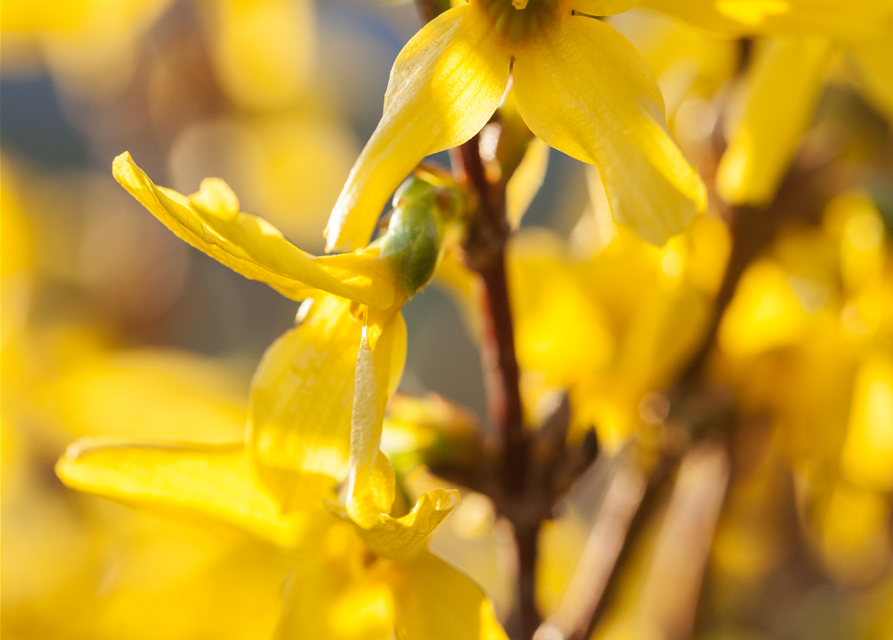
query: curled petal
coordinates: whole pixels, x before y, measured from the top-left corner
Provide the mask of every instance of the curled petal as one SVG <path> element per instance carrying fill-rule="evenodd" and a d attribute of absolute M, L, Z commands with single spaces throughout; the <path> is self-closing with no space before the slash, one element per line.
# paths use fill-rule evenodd
<path fill-rule="evenodd" d="M 506 640 L 507 636 L 496 619 L 491 602 L 472 580 L 429 552 L 422 552 L 404 564 L 396 567 L 392 578 L 395 613 L 395 629 L 397 637 L 407 640 L 452 640 L 459 638 L 470 640 Z"/>
<path fill-rule="evenodd" d="M 669 236 L 682 230 L 706 204 L 705 187 L 666 129 L 663 100 L 659 89 L 644 60 L 626 39 L 607 24 L 584 16 L 566 16 L 554 29 L 544 30 L 526 46 L 519 49 L 514 66 L 514 85 L 521 114 L 532 131 L 550 145 L 574 157 L 599 167 L 615 220 L 632 226 L 641 237 L 655 244 L 663 244 Z"/>
<path fill-rule="evenodd" d="M 508 81 L 510 58 L 489 31 L 489 23 L 479 15 L 477 6 L 465 5 L 447 11 L 429 23 L 410 40 L 398 57 L 391 73 L 382 119 L 353 168 L 332 212 L 326 231 L 327 251 L 363 247 L 369 240 L 382 209 L 398 185 L 425 156 L 465 143 L 484 126 L 498 106 Z"/>
<path fill-rule="evenodd" d="M 299 542 L 306 527 L 306 518 L 302 516 L 283 516 L 277 506 L 255 482 L 243 445 L 191 445 L 171 443 L 124 443 L 110 438 L 100 439 L 84 439 L 71 446 L 57 464 L 56 473 L 67 486 L 181 519 L 218 527 L 225 525 L 246 531 L 284 546 L 293 546 Z"/>
<path fill-rule="evenodd" d="M 379 513 L 375 519 L 367 523 L 356 523 L 358 531 L 372 552 L 381 557 L 402 561 L 406 561 L 425 549 L 430 535 L 439 524 L 459 502 L 458 491 L 437 489 L 422 495 L 411 511 L 398 519 L 384 513 Z M 329 504 L 336 515 L 346 520 L 353 520 L 346 510 L 339 506 Z"/>
<path fill-rule="evenodd" d="M 350 257 L 334 256 L 327 258 L 317 258 L 300 250 L 283 237 L 281 232 L 264 219 L 238 211 L 238 201 L 223 181 L 215 179 L 204 180 L 201 191 L 189 198 L 169 189 L 157 187 L 134 163 L 126 151 L 114 160 L 113 173 L 118 182 L 178 237 L 246 277 L 264 282 L 289 298 L 301 300 L 320 290 L 379 308 L 388 308 L 394 301 L 394 284 L 374 251 Z"/>
<path fill-rule="evenodd" d="M 824 38 L 805 39 L 761 42 L 748 78 L 742 117 L 733 128 L 729 145 L 721 160 L 717 175 L 717 188 L 723 199 L 730 203 L 760 205 L 772 199 L 795 153 L 801 137 L 808 127 L 831 56 L 831 44 Z"/>

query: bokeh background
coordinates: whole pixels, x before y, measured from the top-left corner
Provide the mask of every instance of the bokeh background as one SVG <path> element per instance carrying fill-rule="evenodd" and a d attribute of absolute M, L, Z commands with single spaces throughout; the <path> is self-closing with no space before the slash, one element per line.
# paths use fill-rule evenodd
<path fill-rule="evenodd" d="M 163 520 L 63 488 L 52 468 L 67 445 L 81 436 L 114 435 L 222 442 L 241 439 L 250 377 L 264 349 L 292 323 L 297 306 L 261 284 L 244 279 L 175 238 L 112 179 L 111 161 L 126 149 L 157 184 L 192 194 L 207 175 L 226 179 L 245 210 L 267 217 L 301 248 L 319 254 L 329 211 L 361 147 L 377 124 L 391 63 L 420 25 L 415 6 L 362 0 L 57 0 L 5 0 L 0 19 L 0 149 L 2 201 L 2 631 L 5 638 L 267 638 L 273 633 L 288 557 L 261 544 Z M 843 193 L 822 217 L 797 222 L 750 275 L 719 336 L 727 357 L 716 378 L 738 395 L 747 426 L 737 435 L 731 485 L 716 537 L 683 528 L 685 509 L 668 502 L 642 543 L 602 637 L 652 638 L 630 620 L 658 617 L 673 602 L 675 549 L 702 548 L 707 577 L 695 635 L 716 640 L 886 638 L 893 634 L 893 581 L 890 577 L 890 494 L 893 489 L 893 377 L 889 363 L 890 132 L 883 101 L 861 91 L 844 65 L 837 65 L 823 93 L 807 143 L 820 150 L 841 139 L 846 159 L 877 166 L 868 190 Z M 706 299 L 715 294 L 730 241 L 716 210 L 686 248 L 646 249 L 624 231 L 605 232 L 604 205 L 581 165 L 553 151 L 543 187 L 533 200 L 522 226 L 548 228 L 557 234 L 544 244 L 527 236 L 530 309 L 555 308 L 520 327 L 531 336 L 530 359 L 556 345 L 545 334 L 560 314 L 588 314 L 592 295 L 608 310 L 593 312 L 608 342 L 644 344 L 626 364 L 645 372 L 666 353 L 658 338 L 691 329 L 672 304 L 688 305 L 667 282 L 689 277 Z M 751 43 L 705 37 L 663 17 L 639 13 L 615 22 L 645 54 L 664 88 L 673 129 L 688 154 L 708 169 L 722 114 L 751 58 Z M 483 416 L 485 407 L 478 352 L 448 289 L 434 285 L 404 307 L 409 331 L 408 363 L 401 390 L 411 395 L 434 391 Z M 511 537 L 484 497 L 468 493 L 437 549 L 482 582 L 505 614 L 511 600 Z M 542 607 L 554 611 L 587 544 L 593 509 L 609 484 L 610 462 L 602 460 L 543 538 Z M 598 374 L 614 381 L 582 392 L 627 401 L 637 426 L 654 423 L 640 403 L 650 390 L 630 381 L 605 357 Z M 581 270 L 593 285 L 557 285 L 566 270 L 543 267 L 556 254 L 590 257 Z M 633 428 L 608 429 L 602 404 L 592 409 L 614 451 Z M 687 467 L 689 490 L 717 476 L 709 462 Z M 634 296 L 652 295 L 669 324 L 656 326 L 655 311 Z M 648 384 L 665 384 L 672 376 L 647 373 Z M 863 312 L 883 318 L 867 329 Z"/>

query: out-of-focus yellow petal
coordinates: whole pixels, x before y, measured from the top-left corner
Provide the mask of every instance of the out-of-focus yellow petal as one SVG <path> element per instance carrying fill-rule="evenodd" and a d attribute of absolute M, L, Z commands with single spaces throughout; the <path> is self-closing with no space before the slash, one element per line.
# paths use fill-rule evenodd
<path fill-rule="evenodd" d="M 677 16 L 697 26 L 713 31 L 739 35 L 772 35 L 776 36 L 822 34 L 846 38 L 858 38 L 873 34 L 883 29 L 893 9 L 887 0 L 642 0 L 640 6 Z"/>
<path fill-rule="evenodd" d="M 549 151 L 550 147 L 538 138 L 533 138 L 530 142 L 522 160 L 508 182 L 506 188 L 506 212 L 508 220 L 513 228 L 518 228 L 521 220 L 542 185 L 548 167 Z"/>
<path fill-rule="evenodd" d="M 305 526 L 305 518 L 282 515 L 277 506 L 261 489 L 254 479 L 244 447 L 240 444 L 211 446 L 151 443 L 129 444 L 109 439 L 84 439 L 71 446 L 56 466 L 56 472 L 66 485 L 76 489 L 184 519 L 218 526 L 222 524 L 241 529 L 284 546 L 292 546 L 299 541 Z"/>
<path fill-rule="evenodd" d="M 832 49 L 829 42 L 822 38 L 759 42 L 754 64 L 747 80 L 745 102 L 740 121 L 733 128 L 729 145 L 720 163 L 717 176 L 717 188 L 723 199 L 733 204 L 762 204 L 771 200 L 793 157 L 800 139 L 810 123 L 814 106 L 830 61 Z"/>
<path fill-rule="evenodd" d="M 216 0 L 206 4 L 208 11 L 208 25 L 211 29 L 211 58 L 223 88 L 229 96 L 239 103 L 254 109 L 274 109 L 287 107 L 300 97 L 300 93 L 305 87 L 314 67 L 315 31 L 313 21 L 313 3 L 308 0 Z"/>
<path fill-rule="evenodd" d="M 719 331 L 718 341 L 724 351 L 734 356 L 751 356 L 768 350 L 791 345 L 804 334 L 809 317 L 791 287 L 788 274 L 776 263 L 768 261 L 759 261 L 750 266 L 743 276 L 737 288 L 734 298 L 724 314 Z"/>
<path fill-rule="evenodd" d="M 516 324 L 516 340 L 519 363 L 524 370 L 543 372 L 550 387 L 568 387 L 585 372 L 601 369 L 612 356 L 614 344 L 610 329 L 600 311 L 578 280 L 578 272 L 567 258 L 568 249 L 560 240 L 542 231 L 532 231 L 516 235 L 509 247 L 507 267 L 513 308 Z"/>
<path fill-rule="evenodd" d="M 375 520 L 367 523 L 357 523 L 357 530 L 372 552 L 381 557 L 402 561 L 409 559 L 426 548 L 428 538 L 431 533 L 459 502 L 458 492 L 454 490 L 435 489 L 421 496 L 409 513 L 399 518 L 395 518 L 385 513 L 380 513 Z M 339 506 L 330 504 L 330 508 L 340 518 L 353 521 L 347 511 Z"/>
<path fill-rule="evenodd" d="M 890 50 L 890 42 L 891 34 L 887 33 L 884 37 L 852 43 L 849 52 L 856 66 L 857 76 L 867 95 L 874 103 L 889 119 L 893 120 L 893 57 Z"/>
<path fill-rule="evenodd" d="M 642 238 L 661 245 L 673 234 L 681 231 L 706 204 L 706 190 L 694 168 L 688 163 L 666 129 L 663 100 L 660 91 L 645 62 L 628 41 L 612 28 L 600 21 L 578 15 L 565 18 L 556 29 L 542 29 L 537 37 L 518 51 L 513 69 L 514 85 L 520 111 L 531 131 L 555 148 L 583 161 L 598 165 L 615 220 L 632 226 Z"/>
<path fill-rule="evenodd" d="M 189 198 L 168 189 L 158 187 L 134 164 L 127 151 L 115 159 L 113 169 L 115 177 L 130 193 L 178 237 L 246 277 L 264 282 L 286 296 L 298 300 L 306 298 L 316 290 L 321 290 L 379 308 L 388 308 L 394 302 L 394 287 L 379 264 L 375 264 L 376 252 L 370 252 L 363 258 L 334 259 L 335 274 L 326 269 L 333 259 L 317 259 L 294 246 L 274 227 L 262 218 L 238 211 L 238 201 L 223 181 L 211 180 L 204 181 L 201 191 Z M 347 263 L 356 270 L 345 279 L 344 269 Z"/>
<path fill-rule="evenodd" d="M 465 143 L 486 124 L 501 100 L 509 77 L 510 58 L 490 32 L 488 22 L 477 7 L 467 5 L 451 9 L 429 23 L 410 40 L 397 59 L 391 73 L 382 119 L 357 161 L 333 210 L 326 231 L 327 251 L 363 247 L 369 240 L 381 210 L 400 183 L 424 156 Z"/>
<path fill-rule="evenodd" d="M 507 636 L 496 619 L 492 605 L 478 586 L 463 574 L 430 553 L 424 551 L 405 564 L 395 567 L 391 580 L 393 590 L 395 610 L 395 630 L 398 637 L 407 640 L 454 640 L 459 638 L 471 640 L 506 640 Z"/>
<path fill-rule="evenodd" d="M 308 485 L 331 488 L 347 475 L 350 446 L 351 411 L 353 403 L 354 377 L 362 326 L 351 314 L 349 302 L 332 296 L 325 296 L 313 303 L 302 324 L 279 338 L 265 353 L 253 380 L 250 406 L 248 439 L 255 464 L 264 480 L 286 509 L 305 505 L 307 499 L 318 500 L 320 496 L 308 491 Z"/>
<path fill-rule="evenodd" d="M 337 523 L 322 534 L 318 549 L 300 555 L 286 583 L 282 613 L 275 637 L 279 640 L 388 640 L 392 637 L 393 613 L 392 597 L 387 584 L 373 578 L 363 571 L 364 546 L 348 523 Z"/>
<path fill-rule="evenodd" d="M 876 354 L 861 365 L 855 383 L 848 432 L 842 451 L 842 473 L 849 482 L 863 488 L 879 491 L 893 490 L 893 361 L 885 355 Z"/>

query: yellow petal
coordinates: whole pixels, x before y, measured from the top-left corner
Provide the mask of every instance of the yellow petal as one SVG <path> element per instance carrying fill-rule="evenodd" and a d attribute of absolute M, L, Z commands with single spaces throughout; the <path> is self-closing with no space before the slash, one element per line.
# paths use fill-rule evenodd
<path fill-rule="evenodd" d="M 289 298 L 298 300 L 306 298 L 316 290 L 321 290 L 379 308 L 388 308 L 394 302 L 394 287 L 390 280 L 382 277 L 384 271 L 376 262 L 374 252 L 363 257 L 337 261 L 317 259 L 294 246 L 270 223 L 254 215 L 238 212 L 238 200 L 221 180 L 206 180 L 201 191 L 188 199 L 172 190 L 157 187 L 132 161 L 127 151 L 114 160 L 113 171 L 117 181 L 178 237 L 246 277 L 264 282 Z M 347 274 L 343 273 L 347 264 L 353 269 Z"/>
<path fill-rule="evenodd" d="M 454 640 L 458 638 L 470 640 L 506 640 L 507 636 L 496 619 L 492 605 L 480 588 L 472 580 L 429 552 L 422 552 L 408 562 L 395 568 L 392 580 L 395 611 L 395 629 L 397 637 L 406 640 Z"/>
<path fill-rule="evenodd" d="M 885 492 L 893 488 L 893 361 L 883 355 L 874 355 L 861 365 L 855 383 L 847 436 L 842 451 L 842 471 L 849 482 L 862 488 Z"/>
<path fill-rule="evenodd" d="M 506 213 L 511 226 L 516 229 L 519 227 L 521 219 L 541 187 L 548 167 L 549 151 L 549 146 L 537 138 L 533 138 L 530 142 L 522 160 L 508 182 L 506 188 Z"/>
<path fill-rule="evenodd" d="M 381 557 L 401 561 L 407 560 L 425 549 L 431 533 L 459 502 L 458 491 L 438 489 L 423 494 L 409 513 L 399 518 L 395 518 L 385 513 L 379 513 L 373 522 L 357 523 L 344 508 L 330 503 L 329 507 L 338 517 L 355 523 L 357 530 L 372 552 Z"/>
<path fill-rule="evenodd" d="M 425 156 L 465 143 L 484 126 L 498 106 L 508 81 L 510 58 L 489 31 L 488 22 L 479 15 L 477 7 L 467 5 L 451 9 L 429 23 L 410 40 L 397 59 L 391 73 L 382 119 L 357 161 L 333 210 L 326 230 L 327 251 L 363 247 L 369 240 L 382 209 L 398 185 Z"/>
<path fill-rule="evenodd" d="M 713 31 L 739 35 L 770 35 L 774 36 L 823 34 L 850 39 L 854 39 L 876 35 L 887 25 L 891 12 L 891 4 L 886 0 L 642 0 L 640 7 L 653 9 L 679 17 L 697 26 Z"/>
<path fill-rule="evenodd" d="M 593 16 L 602 16 L 613 15 L 624 12 L 638 4 L 639 0 L 572 0 L 571 4 L 575 10 Z"/>
<path fill-rule="evenodd" d="M 850 50 L 850 54 L 855 64 L 858 78 L 866 94 L 874 103 L 889 119 L 893 120 L 893 57 L 890 50 L 888 36 L 854 43 Z"/>
<path fill-rule="evenodd" d="M 350 476 L 347 503 L 350 514 L 358 522 L 365 524 L 374 520 L 381 513 L 390 511 L 394 494 L 394 472 L 387 460 L 380 452 L 380 447 L 385 408 L 399 381 L 405 363 L 406 345 L 406 329 L 402 314 L 398 313 L 381 328 L 381 334 L 373 346 L 374 354 L 369 345 L 361 344 L 358 353 L 355 374 L 355 388 L 351 421 L 350 452 Z M 377 474 L 380 481 L 385 476 L 385 486 L 372 482 Z"/>
<path fill-rule="evenodd" d="M 299 541 L 306 524 L 306 518 L 281 515 L 276 505 L 261 489 L 253 477 L 243 444 L 205 446 L 168 443 L 127 444 L 106 437 L 102 439 L 84 439 L 71 446 L 56 466 L 56 472 L 66 486 L 183 519 L 213 525 L 229 525 L 285 546 L 293 546 Z"/>
<path fill-rule="evenodd" d="M 312 3 L 308 0 L 220 0 L 199 7 L 207 10 L 211 58 L 220 86 L 235 102 L 254 110 L 282 109 L 292 105 L 300 98 L 314 70 L 315 29 Z"/>
<path fill-rule="evenodd" d="M 741 119 L 734 128 L 729 145 L 720 162 L 717 177 L 717 189 L 724 200 L 733 204 L 761 204 L 771 201 L 794 155 L 801 137 L 808 127 L 830 59 L 831 49 L 829 42 L 821 37 L 808 39 L 762 42 L 747 80 L 745 102 Z"/>
<path fill-rule="evenodd" d="M 550 145 L 580 160 L 598 165 L 615 220 L 632 226 L 642 238 L 661 245 L 673 234 L 681 231 L 706 204 L 705 188 L 695 170 L 686 160 L 665 127 L 663 98 L 645 62 L 628 41 L 612 28 L 598 20 L 577 15 L 564 18 L 555 29 L 542 30 L 529 45 L 519 49 L 514 66 L 514 85 L 521 113 L 531 130 Z"/>
<path fill-rule="evenodd" d="M 393 623 L 393 607 L 391 594 L 387 584 L 375 579 L 362 569 L 365 548 L 354 532 L 344 522 L 332 527 L 321 536 L 318 549 L 298 555 L 294 569 L 287 578 L 281 617 L 274 637 L 283 640 L 390 640 Z"/>
<path fill-rule="evenodd" d="M 314 302 L 302 325 L 281 336 L 266 352 L 255 374 L 251 393 L 248 440 L 253 459 L 263 479 L 286 509 L 306 506 L 306 483 L 310 482 L 330 489 L 347 475 L 350 446 L 351 415 L 355 368 L 363 325 L 351 315 L 350 302 L 331 296 L 325 296 Z"/>

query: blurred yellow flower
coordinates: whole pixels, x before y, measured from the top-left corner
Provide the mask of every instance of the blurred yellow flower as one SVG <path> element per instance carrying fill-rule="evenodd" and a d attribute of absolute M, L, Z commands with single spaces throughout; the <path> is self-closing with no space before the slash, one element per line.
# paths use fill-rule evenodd
<path fill-rule="evenodd" d="M 663 98 L 644 61 L 628 41 L 610 27 L 586 14 L 604 15 L 627 10 L 634 2 L 593 0 L 535 0 L 511 3 L 507 0 L 476 0 L 449 10 L 425 26 L 403 49 L 392 70 L 382 119 L 354 167 L 332 213 L 326 232 L 328 250 L 361 247 L 368 241 L 383 205 L 398 184 L 426 155 L 465 143 L 487 123 L 502 99 L 511 73 L 519 111 L 532 132 L 550 145 L 601 170 L 615 219 L 633 226 L 647 240 L 659 244 L 683 228 L 706 203 L 705 188 L 693 167 L 686 161 L 665 127 Z"/>
<path fill-rule="evenodd" d="M 680 17 L 694 25 L 723 36 L 754 36 L 764 38 L 756 43 L 753 61 L 743 87 L 734 97 L 735 104 L 729 112 L 738 115 L 727 123 L 729 145 L 718 167 L 717 190 L 723 199 L 734 204 L 760 205 L 772 199 L 794 156 L 801 138 L 811 123 L 813 110 L 820 96 L 820 91 L 834 59 L 844 57 L 853 69 L 854 78 L 869 98 L 889 117 L 893 117 L 893 67 L 887 44 L 893 32 L 893 5 L 886 0 L 723 0 L 643 0 L 640 6 Z"/>

